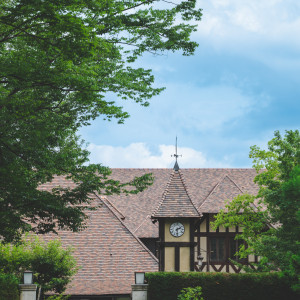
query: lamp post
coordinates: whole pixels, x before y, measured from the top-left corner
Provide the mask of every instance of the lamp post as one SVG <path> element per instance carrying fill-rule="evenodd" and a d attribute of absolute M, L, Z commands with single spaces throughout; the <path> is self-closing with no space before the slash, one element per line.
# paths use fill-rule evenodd
<path fill-rule="evenodd" d="M 201 251 L 208 253 L 207 252 L 207 251 L 201 248 L 200 247 L 200 251 L 198 256 L 197 257 L 198 263 L 197 261 L 198 269 L 199 273 L 201 270 L 201 266 L 202 268 L 204 258 L 201 253 Z M 207 263 L 209 258 L 207 255 Z"/>
<path fill-rule="evenodd" d="M 31 271 L 27 271 L 29 270 L 25 271 L 24 272 L 23 276 L 24 280 L 24 284 L 32 284 L 33 282 L 33 272 Z"/>
<path fill-rule="evenodd" d="M 200 253 L 197 257 L 198 261 L 198 266 L 200 272 L 200 268 L 202 267 L 204 257 L 201 255 L 201 251 Z"/>
<path fill-rule="evenodd" d="M 135 284 L 144 284 L 145 282 L 145 272 L 135 272 Z"/>

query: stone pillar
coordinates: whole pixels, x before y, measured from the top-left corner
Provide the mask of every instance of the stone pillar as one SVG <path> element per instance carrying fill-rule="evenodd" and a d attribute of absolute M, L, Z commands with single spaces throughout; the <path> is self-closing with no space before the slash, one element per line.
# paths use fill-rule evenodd
<path fill-rule="evenodd" d="M 36 293 L 37 285 L 33 284 L 19 284 L 20 294 L 20 300 L 36 300 Z"/>
<path fill-rule="evenodd" d="M 148 284 L 136 284 L 132 285 L 132 300 L 147 300 L 147 296 Z"/>

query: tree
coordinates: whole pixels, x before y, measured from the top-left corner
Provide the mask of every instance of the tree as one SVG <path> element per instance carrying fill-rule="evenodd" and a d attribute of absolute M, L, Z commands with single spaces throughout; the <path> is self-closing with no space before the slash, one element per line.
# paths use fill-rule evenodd
<path fill-rule="evenodd" d="M 276 130 L 275 137 L 268 144 L 268 150 L 262 150 L 256 146 L 251 147 L 250 157 L 253 158 L 254 166 L 259 173 L 254 180 L 259 186 L 259 191 L 257 196 L 244 194 L 237 197 L 230 203 L 226 204 L 226 210 L 219 213 L 214 224 L 216 227 L 222 225 L 227 227 L 239 225 L 243 227 L 245 231 L 237 237 L 246 241 L 248 247 L 242 246 L 239 251 L 239 256 L 244 257 L 250 254 L 254 254 L 261 257 L 257 270 L 279 270 L 284 274 L 291 278 L 295 289 L 299 289 L 300 263 L 300 243 L 299 239 L 300 235 L 300 136 L 298 130 L 292 131 L 287 131 L 284 137 Z"/>
<path fill-rule="evenodd" d="M 90 121 L 100 116 L 109 120 L 116 118 L 120 124 L 130 115 L 111 99 L 112 95 L 121 101 L 130 99 L 144 106 L 149 105 L 148 99 L 159 94 L 164 88 L 153 88 L 154 78 L 150 70 L 134 67 L 133 63 L 146 51 L 157 55 L 167 51 L 183 50 L 183 55 L 192 55 L 198 44 L 190 40 L 190 34 L 196 30 L 196 25 L 191 25 L 186 21 L 201 19 L 201 9 L 195 9 L 196 0 L 185 0 L 175 4 L 169 1 L 147 0 L 54 0 L 50 1 L 32 0 L 3 0 L 0 4 L 0 233 L 6 241 L 17 240 L 23 232 L 32 230 L 38 233 L 55 232 L 57 228 L 67 228 L 74 231 L 80 230 L 84 225 L 85 215 L 84 211 L 90 200 L 90 194 L 95 191 L 108 194 L 125 192 L 134 193 L 141 191 L 151 184 L 153 179 L 149 173 L 128 183 L 120 183 L 109 178 L 110 170 L 102 165 L 88 164 L 88 151 L 83 149 L 83 143 L 77 135 L 78 127 L 89 125 Z M 76 188 L 68 189 L 57 187 L 52 193 L 37 189 L 40 184 L 51 181 L 55 175 L 66 176 L 76 184 Z"/>
<path fill-rule="evenodd" d="M 0 299 L 3 300 L 19 300 L 19 291 L 18 286 L 19 282 L 17 278 L 14 275 L 10 274 L 5 274 L 0 271 L 0 282 L 1 294 Z"/>
<path fill-rule="evenodd" d="M 64 249 L 61 245 L 60 241 L 56 240 L 49 241 L 48 243 L 41 241 L 36 237 L 25 238 L 16 245 L 8 243 L 4 244 L 0 244 L 0 273 L 12 275 L 18 279 L 21 284 L 24 271 L 27 270 L 31 270 L 34 275 L 34 283 L 38 285 L 44 292 L 51 291 L 58 293 L 62 293 L 66 288 L 67 284 L 71 281 L 72 277 L 77 271 L 75 258 L 72 256 L 73 250 L 70 248 Z"/>

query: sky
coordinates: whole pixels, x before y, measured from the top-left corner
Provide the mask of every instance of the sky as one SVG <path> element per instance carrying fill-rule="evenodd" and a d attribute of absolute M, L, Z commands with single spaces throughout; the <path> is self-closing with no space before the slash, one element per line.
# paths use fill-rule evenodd
<path fill-rule="evenodd" d="M 149 107 L 142 107 L 137 104 L 129 102 L 124 103 L 124 107 L 132 116 L 122 124 L 96 119 L 91 125 L 80 130 L 81 137 L 90 144 L 86 147 L 90 152 L 90 163 L 99 163 L 114 168 L 172 168 L 174 164 L 175 140 L 178 136 L 178 153 L 183 156 L 178 158 L 180 168 L 245 168 L 253 166 L 249 156 L 250 146 L 255 145 L 265 149 L 268 141 L 273 138 L 275 129 L 284 134 L 285 130 L 300 129 L 300 0 L 198 0 L 198 6 L 203 9 L 203 18 L 198 24 L 198 31 L 192 34 L 192 39 L 198 42 L 199 46 L 193 56 L 183 56 L 179 53 L 167 53 L 162 56 L 144 55 L 139 62 L 142 66 L 153 70 L 156 86 L 167 88 L 160 95 L 151 99 Z"/>

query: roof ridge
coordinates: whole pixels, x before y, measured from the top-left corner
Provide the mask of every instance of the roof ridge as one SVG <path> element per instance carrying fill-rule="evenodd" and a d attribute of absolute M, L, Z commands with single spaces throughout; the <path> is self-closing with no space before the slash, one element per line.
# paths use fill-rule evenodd
<path fill-rule="evenodd" d="M 206 201 L 215 190 L 219 185 L 222 180 L 223 182 L 223 180 L 225 176 L 225 174 L 219 182 L 218 180 L 218 182 L 213 188 L 208 195 L 203 201 L 200 205 L 199 207 L 199 211 L 201 207 Z"/>
<path fill-rule="evenodd" d="M 125 218 L 124 214 L 109 200 L 106 196 L 100 196 L 104 198 L 105 198 L 108 203 L 121 215 L 121 220 L 124 220 Z"/>
<path fill-rule="evenodd" d="M 185 190 L 191 203 L 195 209 L 198 213 L 201 218 L 202 214 L 199 210 L 198 212 L 198 210 L 192 199 L 192 198 L 189 193 L 188 188 L 185 181 L 184 176 L 180 171 L 180 169 L 178 172 L 182 182 Z"/>
<path fill-rule="evenodd" d="M 151 222 L 151 215 L 147 215 L 146 217 L 142 222 L 133 232 L 135 234 L 147 220 L 148 218 Z"/>
<path fill-rule="evenodd" d="M 106 196 L 103 200 L 96 192 L 94 193 L 99 200 L 102 201 L 102 202 L 111 212 L 127 230 L 137 241 L 156 262 L 158 262 L 158 260 L 154 255 L 140 240 L 126 225 L 109 206 L 105 203 L 104 199 L 106 200 Z"/>
<path fill-rule="evenodd" d="M 162 195 L 161 199 L 151 215 L 151 218 L 153 218 L 156 213 L 157 213 L 165 198 L 167 194 L 168 190 L 169 187 L 173 177 L 174 177 L 175 171 L 176 170 L 172 170 L 171 174 L 170 175 L 169 179 Z"/>
<path fill-rule="evenodd" d="M 226 174 L 223 179 L 223 181 L 226 176 L 230 179 L 228 180 L 231 180 L 236 187 L 244 194 L 244 192 L 234 180 L 227 174 Z"/>
<path fill-rule="evenodd" d="M 199 209 L 199 211 L 204 204 L 205 204 L 208 199 L 214 192 L 218 187 L 224 180 L 227 176 L 229 180 L 239 189 L 242 194 L 244 194 L 244 192 L 236 183 L 229 175 L 230 174 L 225 174 L 218 182 L 211 191 L 201 204 L 200 203 Z"/>

